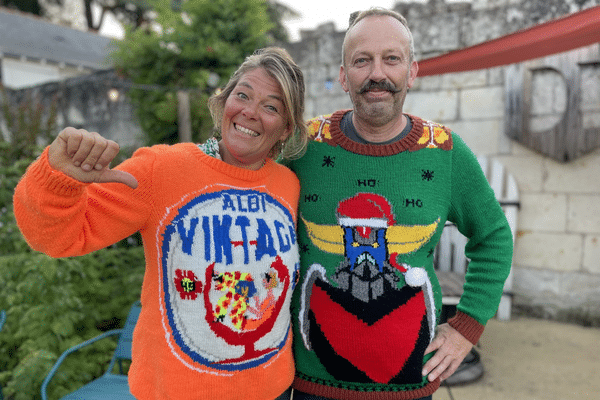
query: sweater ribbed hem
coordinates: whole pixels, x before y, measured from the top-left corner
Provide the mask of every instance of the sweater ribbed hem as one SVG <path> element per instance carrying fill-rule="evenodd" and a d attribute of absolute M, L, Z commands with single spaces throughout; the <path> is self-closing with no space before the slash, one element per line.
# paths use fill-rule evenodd
<path fill-rule="evenodd" d="M 439 388 L 441 382 L 439 378 L 434 381 L 427 384 L 422 388 L 406 391 L 360 391 L 327 386 L 305 380 L 299 377 L 295 377 L 292 387 L 300 391 L 317 396 L 341 400 L 408 400 L 417 399 L 431 395 Z"/>
<path fill-rule="evenodd" d="M 484 330 L 485 326 L 481 324 L 467 314 L 457 311 L 455 316 L 448 320 L 448 324 L 458 331 L 462 335 L 474 345 L 477 343 Z"/>

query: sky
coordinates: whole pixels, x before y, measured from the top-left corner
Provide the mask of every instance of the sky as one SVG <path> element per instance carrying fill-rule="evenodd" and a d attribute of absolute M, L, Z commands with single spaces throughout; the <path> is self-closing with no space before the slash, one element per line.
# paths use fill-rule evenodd
<path fill-rule="evenodd" d="M 302 17 L 292 20 L 284 21 L 290 35 L 290 41 L 298 41 L 300 37 L 299 31 L 303 29 L 314 29 L 321 24 L 328 22 L 335 22 L 336 30 L 341 31 L 347 28 L 349 15 L 354 11 L 361 10 L 376 6 L 391 8 L 396 4 L 397 0 L 298 0 L 277 0 L 280 2 L 297 11 Z M 111 18 L 101 29 L 100 34 L 119 37 L 122 35 L 122 29 L 114 24 Z M 405 0 L 403 1 L 425 2 L 428 0 Z"/>
<path fill-rule="evenodd" d="M 396 2 L 396 0 L 333 0 L 278 0 L 282 3 L 295 10 L 301 14 L 301 18 L 293 20 L 284 21 L 290 35 L 291 41 L 299 41 L 299 31 L 302 29 L 314 29 L 321 24 L 328 22 L 335 22 L 336 30 L 341 31 L 347 29 L 349 16 L 353 11 L 361 10 L 376 6 L 391 8 Z"/>

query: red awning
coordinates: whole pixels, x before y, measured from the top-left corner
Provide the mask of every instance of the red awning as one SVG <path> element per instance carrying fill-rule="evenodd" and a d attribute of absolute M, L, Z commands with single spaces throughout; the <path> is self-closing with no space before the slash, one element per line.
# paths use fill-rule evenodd
<path fill-rule="evenodd" d="M 419 70 L 418 75 L 420 77 L 490 68 L 524 61 L 567 51 L 600 42 L 600 5 L 592 8 L 582 11 L 502 37 L 470 47 L 454 51 L 435 57 L 419 61 Z"/>

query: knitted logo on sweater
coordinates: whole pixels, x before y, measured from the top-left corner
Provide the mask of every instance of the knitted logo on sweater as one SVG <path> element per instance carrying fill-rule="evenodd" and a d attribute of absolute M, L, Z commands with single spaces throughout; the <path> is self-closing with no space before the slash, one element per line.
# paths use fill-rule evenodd
<path fill-rule="evenodd" d="M 221 375 L 258 366 L 277 356 L 288 340 L 289 330 L 289 303 L 299 265 L 294 220 L 287 208 L 276 199 L 264 192 L 228 188 L 187 199 L 173 206 L 164 218 L 158 233 L 161 238 L 160 283 L 163 308 L 163 324 L 169 346 L 178 359 L 190 368 Z"/>
<path fill-rule="evenodd" d="M 323 266 L 315 264 L 310 267 L 302 286 L 299 327 L 305 347 L 315 352 L 327 372 L 337 379 L 356 382 L 409 384 L 422 382 L 421 370 L 424 350 L 433 338 L 435 326 L 435 306 L 431 284 L 425 269 L 397 263 L 397 255 L 414 252 L 428 242 L 436 230 L 439 220 L 428 225 L 406 226 L 397 225 L 389 201 L 378 194 L 360 193 L 339 203 L 337 210 L 338 225 L 326 226 L 303 220 L 312 243 L 322 251 L 345 255 L 344 260 L 330 277 Z"/>

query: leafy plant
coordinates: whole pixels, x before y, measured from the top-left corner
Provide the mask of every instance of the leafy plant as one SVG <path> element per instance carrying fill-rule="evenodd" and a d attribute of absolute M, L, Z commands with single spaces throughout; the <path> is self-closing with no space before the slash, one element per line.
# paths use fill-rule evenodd
<path fill-rule="evenodd" d="M 7 399 L 22 400 L 39 398 L 41 383 L 60 354 L 67 349 L 99 334 L 103 331 L 120 327 L 132 303 L 139 299 L 144 270 L 143 247 L 124 248 L 102 249 L 86 256 L 72 258 L 54 259 L 39 253 L 20 254 L 0 257 L 0 280 L 3 284 L 0 299 L 0 309 L 7 310 L 7 322 L 0 334 L 0 381 Z M 63 396 L 102 374 L 106 369 L 117 341 L 106 339 L 68 357 L 49 387 L 50 398 L 58 398 Z"/>
<path fill-rule="evenodd" d="M 56 102 L 52 100 L 47 111 L 40 102 L 28 97 L 18 105 L 11 104 L 6 90 L 0 83 L 0 94 L 2 98 L 2 113 L 5 129 L 0 131 L 0 254 L 8 254 L 29 251 L 29 247 L 22 237 L 16 225 L 12 209 L 12 197 L 14 188 L 30 163 L 34 160 L 39 153 L 42 145 L 50 142 L 55 134 L 56 126 Z"/>
<path fill-rule="evenodd" d="M 143 248 L 139 246 L 139 235 L 133 236 L 112 247 L 78 258 L 53 259 L 30 249 L 16 226 L 12 209 L 12 197 L 14 188 L 29 165 L 41 151 L 41 146 L 51 141 L 56 134 L 56 112 L 55 101 L 47 109 L 29 97 L 17 105 L 12 104 L 6 91 L 0 86 L 2 97 L 3 130 L 0 137 L 0 310 L 7 310 L 8 319 L 0 335 L 0 381 L 6 400 L 38 399 L 42 381 L 59 355 L 65 350 L 106 330 L 116 328 L 125 317 L 132 303 L 139 299 L 144 268 Z M 104 372 L 116 342 L 108 339 L 98 343 L 81 354 L 70 356 L 53 381 L 49 391 L 53 399 L 61 397 Z"/>
<path fill-rule="evenodd" d="M 212 129 L 212 122 L 206 104 L 209 95 L 218 85 L 227 81 L 230 75 L 244 59 L 256 49 L 265 46 L 268 41 L 267 33 L 272 26 L 264 1 L 256 0 L 192 0 L 180 3 L 180 7 L 173 10 L 171 2 L 149 1 L 156 14 L 155 24 L 144 29 L 127 28 L 125 38 L 117 44 L 117 48 L 112 54 L 113 63 L 118 71 L 134 83 L 129 96 L 135 108 L 141 127 L 148 137 L 148 144 L 165 143 L 174 143 L 178 141 L 177 90 L 186 90 L 190 93 L 192 132 L 192 140 L 200 142 L 209 137 Z M 211 82 L 216 76 L 219 82 Z"/>

